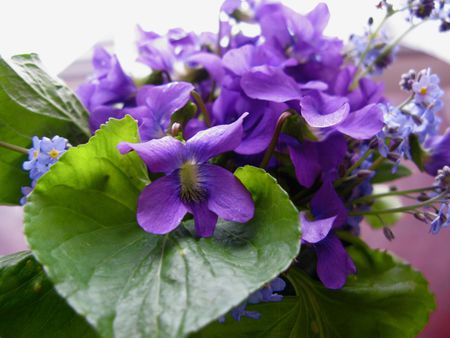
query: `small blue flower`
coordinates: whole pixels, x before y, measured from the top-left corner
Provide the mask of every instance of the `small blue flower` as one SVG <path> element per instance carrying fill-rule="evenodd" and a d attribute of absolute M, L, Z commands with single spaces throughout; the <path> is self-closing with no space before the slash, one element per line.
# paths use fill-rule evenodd
<path fill-rule="evenodd" d="M 442 203 L 439 210 L 438 214 L 437 214 L 435 219 L 431 222 L 430 227 L 430 232 L 433 234 L 438 234 L 441 229 L 441 228 L 450 226 L 450 209 L 447 203 Z"/>
<path fill-rule="evenodd" d="M 31 183 L 31 187 L 23 187 L 22 192 L 24 196 L 20 201 L 22 205 L 26 203 L 26 197 L 35 185 L 37 180 L 49 170 L 51 166 L 56 162 L 67 149 L 69 145 L 67 139 L 57 136 L 56 136 L 51 139 L 44 137 L 40 140 L 36 135 L 32 139 L 32 146 L 28 152 L 28 161 L 23 162 L 23 169 L 29 172 L 29 176 L 32 181 Z"/>
<path fill-rule="evenodd" d="M 422 103 L 428 106 L 432 104 L 442 96 L 443 92 L 439 85 L 440 79 L 436 74 L 432 74 L 430 68 L 421 71 L 418 75 L 418 80 L 412 85 L 412 89 L 415 94 L 415 99 L 414 97 L 416 103 Z"/>

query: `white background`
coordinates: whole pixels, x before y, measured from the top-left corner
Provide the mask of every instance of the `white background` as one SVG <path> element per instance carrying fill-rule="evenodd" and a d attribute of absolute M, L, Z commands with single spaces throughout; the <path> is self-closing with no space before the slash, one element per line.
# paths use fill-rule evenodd
<path fill-rule="evenodd" d="M 164 33 L 167 29 L 178 26 L 198 32 L 205 31 L 216 31 L 218 23 L 218 10 L 223 0 L 129 0 L 125 1 L 105 0 L 80 0 L 76 1 L 60 0 L 3 0 L 0 15 L 0 53 L 3 57 L 21 53 L 36 52 L 40 55 L 48 70 L 54 74 L 60 72 L 74 60 L 87 53 L 96 42 L 115 39 L 116 51 L 127 69 L 131 67 L 135 57 L 133 46 L 135 27 L 137 23 L 149 30 Z M 332 14 L 330 23 L 327 29 L 327 34 L 341 37 L 346 40 L 351 33 L 361 33 L 369 16 L 378 17 L 384 13 L 374 7 L 379 0 L 326 0 Z M 406 43 L 415 48 L 421 49 L 450 61 L 450 34 L 437 34 L 437 23 L 431 23 L 419 28 Z M 309 10 L 320 1 L 314 0 L 284 0 L 283 3 L 301 12 Z M 394 35 L 399 33 L 404 26 L 403 20 L 393 18 L 390 28 Z"/>

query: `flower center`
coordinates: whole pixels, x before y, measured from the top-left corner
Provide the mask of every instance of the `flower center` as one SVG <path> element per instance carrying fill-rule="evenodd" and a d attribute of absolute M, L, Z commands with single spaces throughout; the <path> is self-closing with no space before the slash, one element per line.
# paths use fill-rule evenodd
<path fill-rule="evenodd" d="M 427 87 L 422 87 L 419 92 L 421 95 L 426 95 L 427 93 Z"/>
<path fill-rule="evenodd" d="M 59 153 L 59 151 L 55 149 L 53 149 L 48 153 L 51 158 L 56 159 L 58 157 Z"/>
<path fill-rule="evenodd" d="M 185 162 L 181 167 L 179 171 L 180 185 L 181 183 L 180 197 L 183 201 L 189 203 L 193 202 L 197 203 L 203 201 L 207 196 L 207 192 L 202 186 L 201 181 L 199 175 L 199 166 L 192 162 Z"/>
<path fill-rule="evenodd" d="M 33 158 L 36 159 L 37 159 L 39 155 L 39 151 L 38 150 L 34 150 L 36 151 L 33 151 Z"/>

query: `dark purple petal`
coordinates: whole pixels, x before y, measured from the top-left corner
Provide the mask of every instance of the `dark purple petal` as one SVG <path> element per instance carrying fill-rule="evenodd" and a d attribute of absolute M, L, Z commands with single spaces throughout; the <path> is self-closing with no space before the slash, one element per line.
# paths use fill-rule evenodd
<path fill-rule="evenodd" d="M 241 79 L 241 86 L 244 92 L 251 98 L 281 103 L 293 100 L 299 100 L 301 97 L 301 92 L 299 84 L 293 79 L 287 75 L 279 68 L 263 66 L 260 66 L 243 75 Z"/>
<path fill-rule="evenodd" d="M 319 156 L 317 148 L 313 142 L 305 142 L 300 145 L 296 146 L 288 146 L 289 152 L 290 157 L 293 163 L 297 179 L 300 184 L 305 187 L 310 188 L 322 172 L 322 168 L 319 161 Z"/>
<path fill-rule="evenodd" d="M 303 97 L 300 104 L 301 108 L 301 114 L 310 126 L 318 128 L 322 128 L 334 126 L 340 123 L 346 119 L 349 113 L 349 105 L 346 98 L 330 96 L 319 92 L 312 92 L 309 96 Z"/>
<path fill-rule="evenodd" d="M 213 80 L 217 83 L 221 84 L 225 72 L 222 65 L 222 61 L 216 54 L 207 53 L 201 52 L 203 53 L 198 53 L 188 57 L 186 61 L 192 66 L 200 65 L 207 70 Z"/>
<path fill-rule="evenodd" d="M 146 164 L 150 171 L 157 173 L 161 172 L 169 174 L 176 169 L 179 168 L 185 159 L 185 147 L 183 143 L 176 139 L 170 136 L 167 136 L 160 139 L 156 139 L 143 143 L 133 143 L 123 142 L 119 143 L 117 147 L 122 155 L 133 150 L 136 151 L 141 158 Z"/>
<path fill-rule="evenodd" d="M 241 142 L 243 134 L 243 120 L 249 113 L 245 113 L 237 120 L 230 124 L 217 126 L 206 129 L 199 132 L 187 141 L 186 144 L 187 151 L 190 156 L 199 163 L 205 162 L 211 158 L 218 155 L 235 149 Z"/>
<path fill-rule="evenodd" d="M 319 159 L 324 172 L 337 171 L 339 164 L 344 160 L 347 150 L 347 143 L 344 136 L 338 133 L 333 133 L 335 134 L 330 135 L 324 140 L 322 142 L 316 143 L 318 148 L 318 153 L 320 154 Z"/>
<path fill-rule="evenodd" d="M 325 178 L 320 189 L 317 191 L 311 201 L 311 207 L 312 213 L 316 219 L 323 219 L 332 217 L 337 216 L 332 227 L 340 227 L 346 222 L 348 213 L 346 208 L 342 200 L 336 192 L 333 185 L 332 180 Z"/>
<path fill-rule="evenodd" d="M 201 167 L 202 179 L 205 183 L 209 192 L 208 208 L 224 220 L 244 223 L 248 221 L 253 217 L 255 209 L 251 195 L 243 185 L 232 173 L 225 169 L 218 166 L 207 164 L 203 164 Z"/>
<path fill-rule="evenodd" d="M 300 143 L 297 141 L 291 141 L 288 145 L 289 153 L 294 166 L 297 178 L 300 184 L 308 188 L 312 186 L 318 177 L 325 173 L 328 177 L 329 176 L 337 172 L 338 166 L 344 159 L 347 149 L 347 144 L 343 136 L 343 135 L 336 133 L 331 135 L 323 141 L 319 142 L 315 142 L 305 141 Z"/>
<path fill-rule="evenodd" d="M 211 237 L 214 233 L 218 217 L 215 213 L 209 210 L 206 202 L 201 203 L 197 203 L 190 205 L 191 211 L 194 216 L 196 234 L 201 237 Z"/>
<path fill-rule="evenodd" d="M 383 116 L 383 112 L 381 108 L 376 104 L 370 104 L 365 107 L 357 111 L 350 113 L 346 119 L 336 127 L 337 130 L 356 139 L 369 139 L 381 131 L 384 125 Z"/>
<path fill-rule="evenodd" d="M 179 183 L 178 178 L 174 172 L 173 174 L 159 178 L 146 187 L 139 196 L 137 215 L 138 224 L 147 232 L 155 234 L 165 234 L 176 228 L 180 223 L 188 210 L 178 197 L 178 189 Z"/>
<path fill-rule="evenodd" d="M 330 231 L 335 220 L 336 216 L 331 217 L 323 219 L 309 220 L 306 216 L 304 212 L 300 212 L 299 216 L 300 226 L 301 224 L 302 240 L 303 240 L 309 243 L 316 243 L 320 241 L 326 237 Z"/>
<path fill-rule="evenodd" d="M 367 78 L 364 78 L 359 81 L 359 85 L 356 89 L 351 92 L 347 94 L 352 111 L 361 109 L 369 104 L 374 103 L 379 103 L 383 101 L 384 86 L 383 83 L 377 83 L 372 80 Z"/>
<path fill-rule="evenodd" d="M 314 245 L 317 256 L 317 273 L 321 281 L 327 288 L 334 289 L 339 289 L 344 286 L 348 275 L 356 273 L 356 268 L 351 258 L 346 251 L 338 238 L 334 234 L 330 233 L 324 240 Z"/>
<path fill-rule="evenodd" d="M 266 106 L 268 107 L 262 108 L 258 111 L 250 112 L 249 116 L 244 121 L 244 136 L 242 141 L 235 151 L 240 154 L 246 155 L 257 154 L 262 152 L 267 149 L 274 132 L 278 118 L 284 109 L 276 109 L 272 106 Z"/>

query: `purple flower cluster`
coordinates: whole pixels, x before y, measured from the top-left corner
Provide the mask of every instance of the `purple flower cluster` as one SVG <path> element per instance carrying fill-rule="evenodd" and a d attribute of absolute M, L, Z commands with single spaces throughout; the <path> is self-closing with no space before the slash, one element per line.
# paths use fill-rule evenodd
<path fill-rule="evenodd" d="M 410 94 L 410 98 L 397 108 L 383 98 L 383 86 L 367 76 L 385 68 L 395 50 L 382 35 L 369 34 L 351 39 L 353 63 L 345 63 L 343 41 L 323 34 L 329 19 L 328 7 L 321 3 L 304 16 L 279 3 L 226 0 L 221 9 L 219 34 L 196 34 L 177 28 L 164 35 L 139 30 L 138 60 L 149 67 L 149 75 L 145 83 L 137 85 L 124 71 L 115 56 L 98 47 L 94 53 L 94 76 L 77 91 L 90 114 L 90 125 L 93 132 L 111 117 L 119 118 L 129 114 L 137 120 L 142 143 L 119 143 L 118 148 L 122 154 L 134 151 L 142 158 L 155 179 L 141 193 L 138 203 L 137 221 L 144 230 L 156 234 L 164 234 L 174 230 L 188 213 L 193 215 L 197 235 L 203 237 L 213 236 L 218 217 L 231 221 L 248 222 L 254 215 L 254 204 L 250 194 L 230 171 L 244 164 L 260 165 L 277 177 L 299 210 L 299 220 L 302 226 L 304 249 L 315 253 L 317 275 L 326 287 L 335 289 L 343 287 L 348 275 L 357 271 L 337 232 L 350 229 L 355 233 L 362 218 L 357 212 L 370 210 L 371 203 L 354 207 L 352 201 L 367 197 L 372 193 L 371 179 L 378 163 L 386 158 L 398 163 L 401 158 L 411 159 L 410 136 L 417 137 L 426 154 L 425 168 L 432 175 L 450 162 L 450 133 L 438 137 L 439 118 L 435 115 L 442 107 L 439 79 L 429 69 L 419 72 L 411 71 L 402 77 L 401 87 Z M 259 294 L 250 299 L 274 300 L 278 297 Z M 234 317 L 255 315 L 245 312 L 245 304 Z M 269 293 L 282 289 L 273 285 Z"/>

